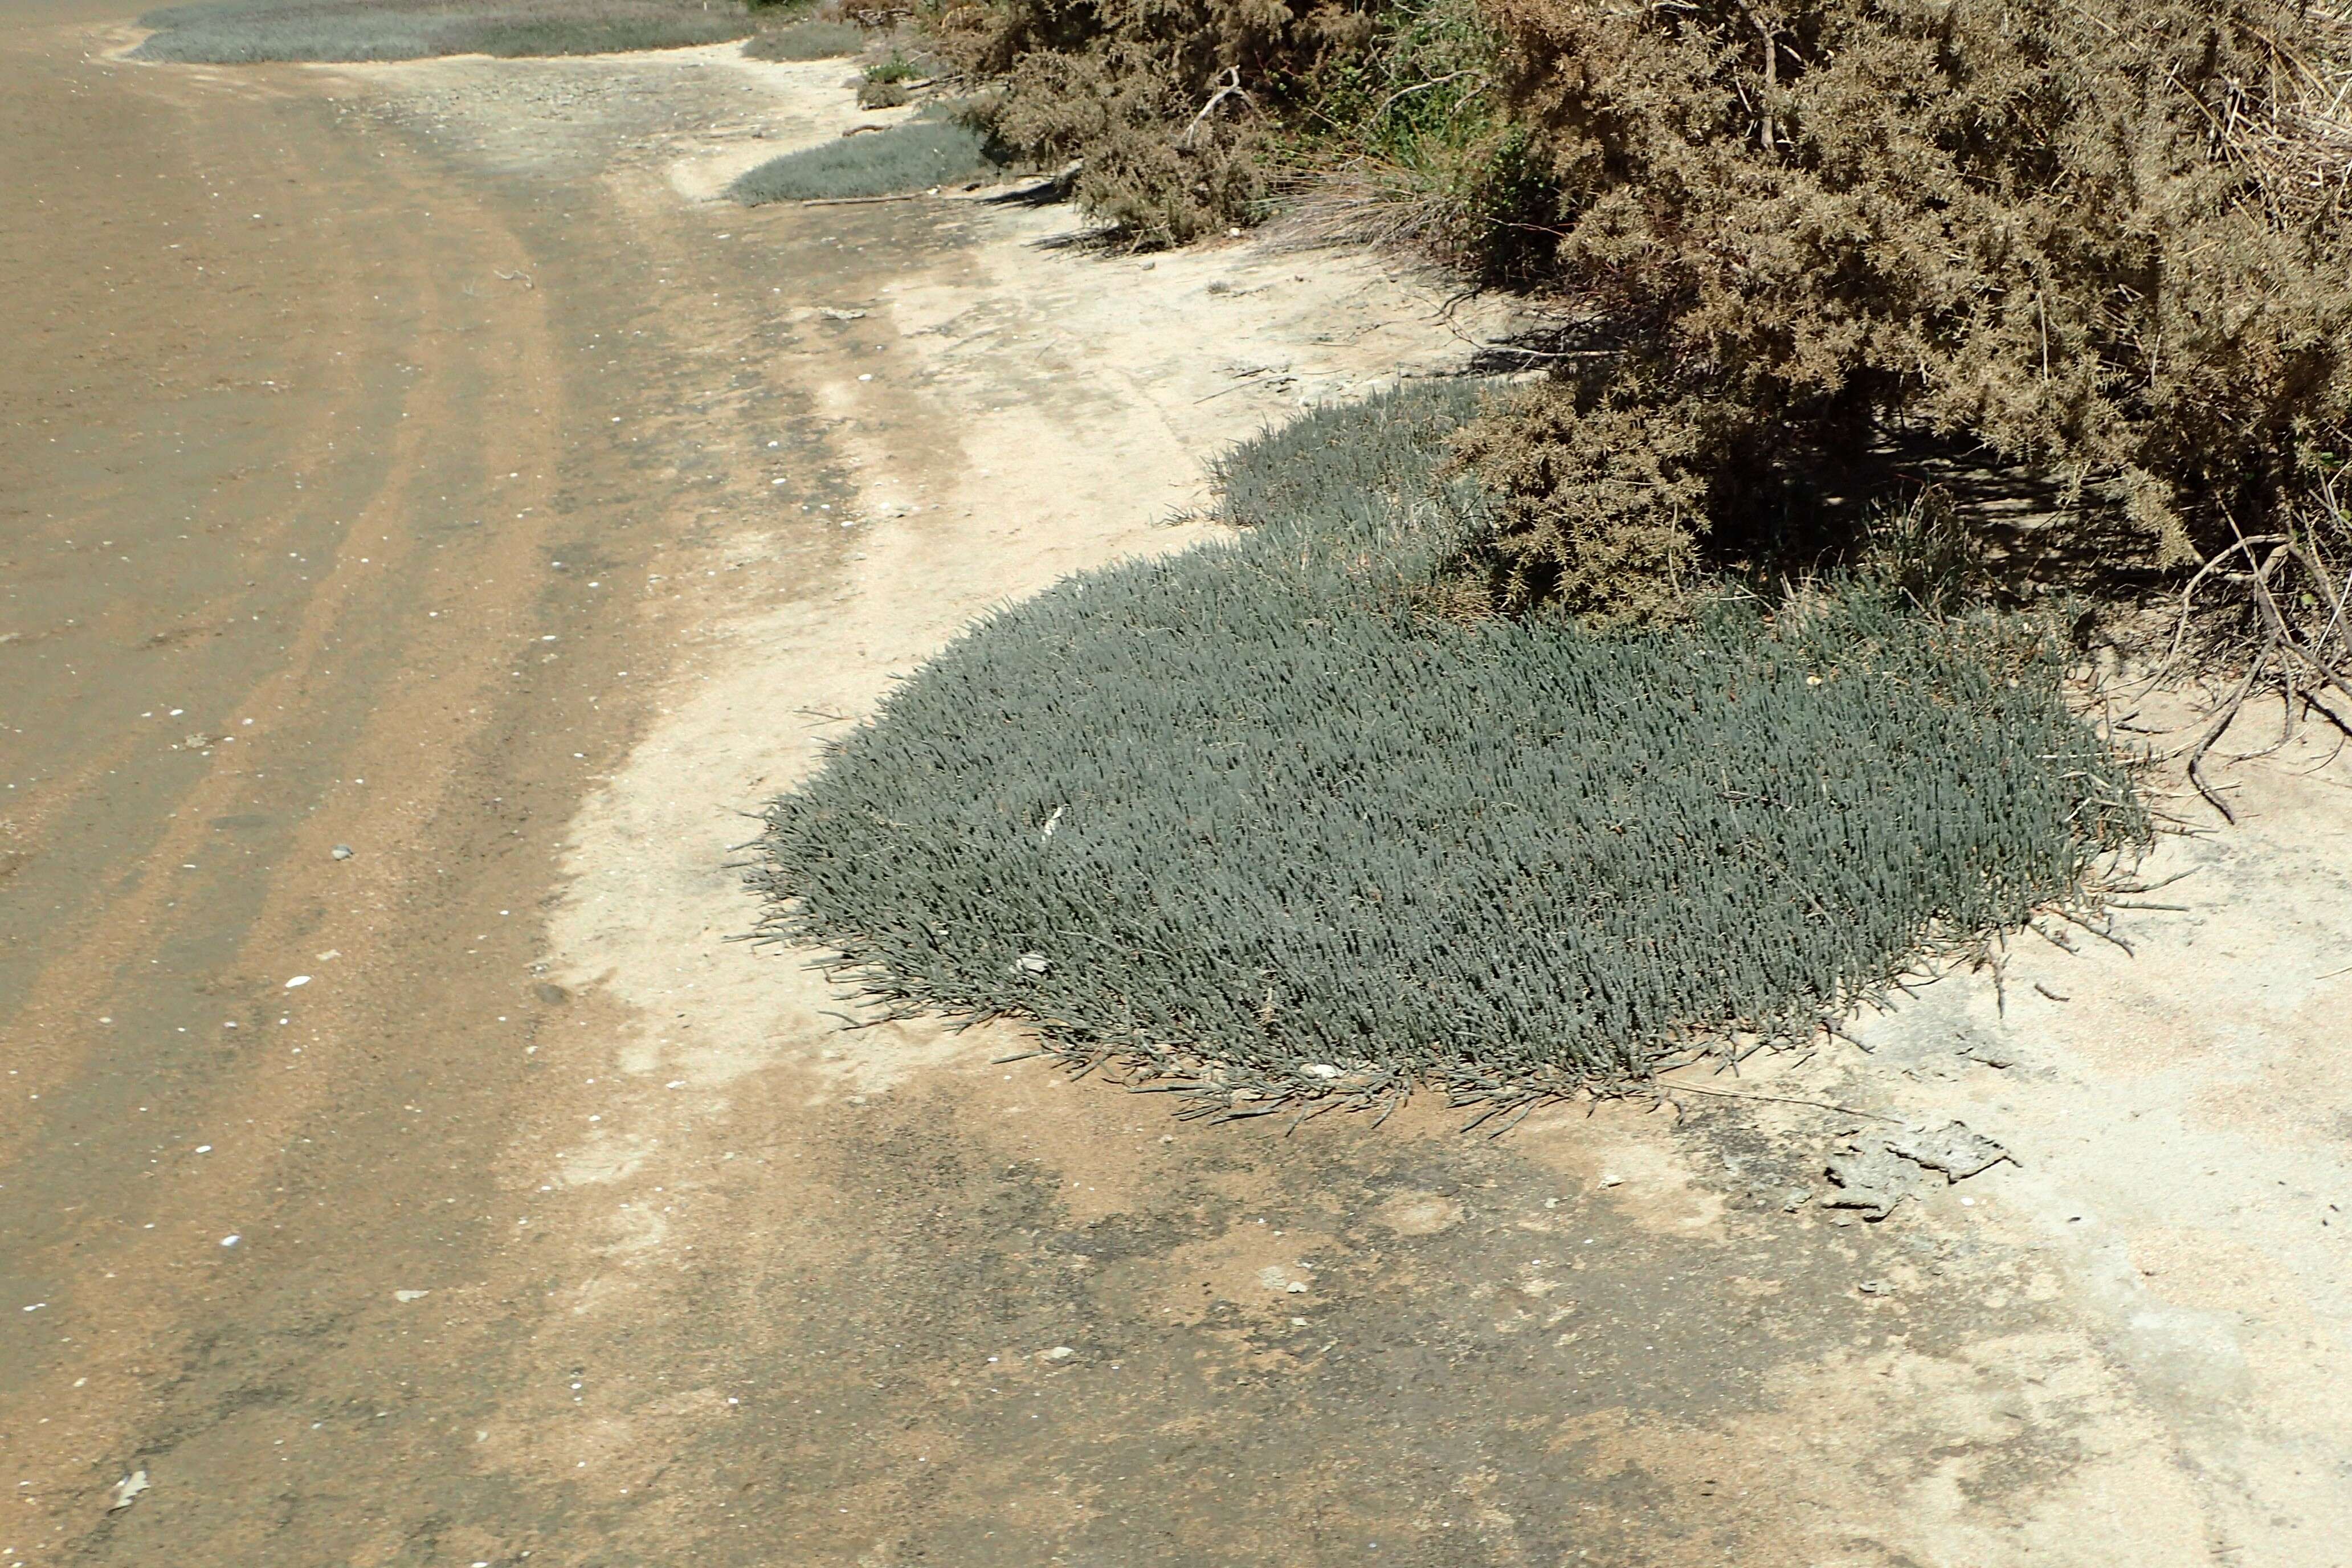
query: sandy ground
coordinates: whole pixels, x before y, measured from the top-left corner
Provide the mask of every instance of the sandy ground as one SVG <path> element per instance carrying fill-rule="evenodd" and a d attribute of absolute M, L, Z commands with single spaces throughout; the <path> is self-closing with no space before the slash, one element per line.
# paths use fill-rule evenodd
<path fill-rule="evenodd" d="M 1491 315 L 1444 316 L 1442 286 L 1372 264 L 1231 245 L 1146 262 L 1074 249 L 1065 210 L 971 200 L 744 212 L 707 199 L 748 162 L 856 121 L 839 66 L 747 66 L 723 47 L 649 58 L 207 71 L 110 62 L 103 8 L 56 0 L 0 31 L 0 128 L 34 174 L 0 188 L 0 468 L 8 474 L 0 572 L 0 1028 L 8 1107 L 0 1134 L 0 1563 L 993 1564 L 2341 1564 L 2351 1561 L 2352 772 L 2306 747 L 2231 770 L 2247 825 L 2164 842 L 2147 874 L 2196 869 L 2098 938 L 2021 939 L 2005 985 L 1950 978 L 1838 1049 L 1698 1083 L 1673 1110 L 1552 1108 L 1492 1141 L 1424 1103 L 1391 1120 L 1210 1129 L 1015 1054 L 1016 1034 L 847 1028 L 803 961 L 737 942 L 753 910 L 726 864 L 754 808 L 977 612 L 1082 566 L 1192 542 L 1204 457 L 1296 405 L 1458 365 Z M 1961 1118 L 2018 1160 L 1909 1196 L 1880 1223 L 1825 1205 L 1824 1161 L 1848 1141 Z"/>

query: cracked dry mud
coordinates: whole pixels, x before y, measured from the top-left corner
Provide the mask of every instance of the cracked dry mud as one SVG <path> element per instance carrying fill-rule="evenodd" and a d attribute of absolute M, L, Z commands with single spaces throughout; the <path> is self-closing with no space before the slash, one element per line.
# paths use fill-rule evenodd
<path fill-rule="evenodd" d="M 1211 1129 L 1028 1060 L 1013 1030 L 841 1029 L 802 960 L 730 941 L 753 912 L 725 864 L 752 807 L 813 766 L 821 741 L 984 607 L 1124 552 L 1182 548 L 1207 454 L 1298 405 L 1460 363 L 1488 320 L 1443 317 L 1444 286 L 1367 261 L 1233 245 L 1143 261 L 1052 247 L 1067 212 L 960 201 L 745 213 L 706 199 L 749 159 L 856 122 L 840 67 L 744 67 L 725 47 L 631 59 L 215 70 L 125 64 L 118 16 L 92 0 L 37 0 L 0 23 L 0 120 L 19 174 L 0 188 L 6 798 L 1 804 L 0 1563 L 1412 1564 L 2340 1564 L 2351 1536 L 2352 773 L 2315 748 L 2233 771 L 2248 826 L 2163 844 L 2154 870 L 2201 873 L 2118 926 L 2137 952 L 2020 940 L 2007 989 L 1949 978 L 1834 1052 L 1761 1061 L 1669 1109 L 1553 1107 L 1490 1142 L 1424 1102 L 1391 1120 Z M 1927 1187 L 1876 1225 L 1816 1202 L 1824 1153 L 1864 1123 L 1785 1100 L 1813 1100 L 1996 1138 L 2020 1162 Z"/>

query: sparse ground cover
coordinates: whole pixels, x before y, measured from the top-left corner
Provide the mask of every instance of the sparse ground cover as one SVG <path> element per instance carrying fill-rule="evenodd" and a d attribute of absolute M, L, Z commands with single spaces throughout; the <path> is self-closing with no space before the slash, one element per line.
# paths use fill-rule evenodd
<path fill-rule="evenodd" d="M 943 106 L 903 122 L 780 156 L 746 172 L 730 187 L 729 195 L 748 206 L 791 200 L 853 198 L 905 194 L 1001 177 L 1013 168 L 1013 161 L 989 135 Z"/>
<path fill-rule="evenodd" d="M 586 54 L 704 45 L 742 37 L 755 30 L 754 17 L 734 0 L 214 0 L 156 9 L 139 19 L 156 32 L 138 47 L 136 58 L 162 61 L 231 64 L 279 60 L 347 61 L 403 59 L 471 53 L 507 56 Z"/>
<path fill-rule="evenodd" d="M 1255 1110 L 1336 1095 L 1372 1104 L 1415 1079 L 1485 1099 L 1626 1082 L 1687 1051 L 1810 1035 L 1937 949 L 1968 944 L 2082 892 L 2095 861 L 2146 832 L 2124 768 L 2064 705 L 2053 639 L 2038 621 L 1929 617 L 1862 581 L 1778 608 L 1729 601 L 1674 630 L 1607 637 L 1562 617 L 1460 616 L 1455 576 L 1482 525 L 1480 496 L 1438 475 L 1444 440 L 1476 395 L 1454 386 L 1316 414 L 1245 447 L 1223 466 L 1229 510 L 1252 526 L 1232 543 L 1080 576 L 984 622 L 900 688 L 803 790 L 773 805 L 756 879 L 771 898 L 769 933 L 835 948 L 871 998 L 893 1007 L 1034 1019 L 1054 1047 L 1079 1059 L 1115 1054 L 1142 1076 L 1251 1094 Z"/>

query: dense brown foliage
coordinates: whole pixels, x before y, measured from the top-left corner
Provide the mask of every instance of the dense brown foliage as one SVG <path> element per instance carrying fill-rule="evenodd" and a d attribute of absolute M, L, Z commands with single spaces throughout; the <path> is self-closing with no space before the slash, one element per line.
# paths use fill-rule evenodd
<path fill-rule="evenodd" d="M 990 126 L 1000 138 L 1047 164 L 1079 163 L 1074 192 L 1080 202 L 1139 244 L 1177 244 L 1248 219 L 1268 180 L 1267 133 L 1298 105 L 1296 85 L 1332 56 L 1360 48 L 1371 28 L 1367 0 L 1003 0 L 996 4 L 956 4 L 937 12 L 929 26 L 964 68 L 1002 82 Z"/>
<path fill-rule="evenodd" d="M 1982 443 L 1995 456 L 2058 472 L 2087 500 L 2124 507 L 2161 563 L 2190 560 L 2292 504 L 2340 450 L 2352 402 L 2352 274 L 2341 224 L 2342 169 L 2311 100 L 2336 78 L 2333 26 L 2278 0 L 2163 0 L 2099 10 L 2068 0 L 1689 0 L 1628 7 L 1567 0 L 1490 0 L 1506 38 L 1507 90 L 1549 188 L 1522 218 L 1554 234 L 1550 281 L 1582 304 L 1610 353 L 1570 361 L 1551 385 L 1490 416 L 1469 455 L 1511 501 L 1504 546 L 1524 589 L 1557 588 L 1606 608 L 1616 566 L 1677 561 L 1707 529 L 1769 531 L 1797 483 L 1899 422 Z"/>

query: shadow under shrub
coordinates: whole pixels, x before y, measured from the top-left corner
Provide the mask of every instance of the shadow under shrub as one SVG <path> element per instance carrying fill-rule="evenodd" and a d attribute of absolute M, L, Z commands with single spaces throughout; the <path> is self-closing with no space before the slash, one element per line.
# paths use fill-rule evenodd
<path fill-rule="evenodd" d="M 868 998 L 899 1010 L 1025 1017 L 1072 1059 L 1106 1058 L 1241 1115 L 1319 1096 L 1369 1104 L 1419 1080 L 1503 1100 L 1640 1079 L 1665 1060 L 1736 1037 L 1801 1037 L 1937 950 L 1968 943 L 2078 894 L 2095 858 L 2146 830 L 2121 767 L 2062 704 L 2056 643 L 2033 621 L 1931 620 L 1864 588 L 1777 614 L 1727 605 L 1673 630 L 1605 637 L 1560 617 L 1458 621 L 1426 606 L 1483 524 L 1475 491 L 1439 477 L 1443 436 L 1465 401 L 1452 389 L 1316 415 L 1242 450 L 1222 468 L 1230 505 L 1254 525 L 1231 542 L 1083 575 L 988 617 L 897 689 L 803 789 L 772 804 L 753 880 L 770 900 L 765 934 L 834 948 Z"/>

